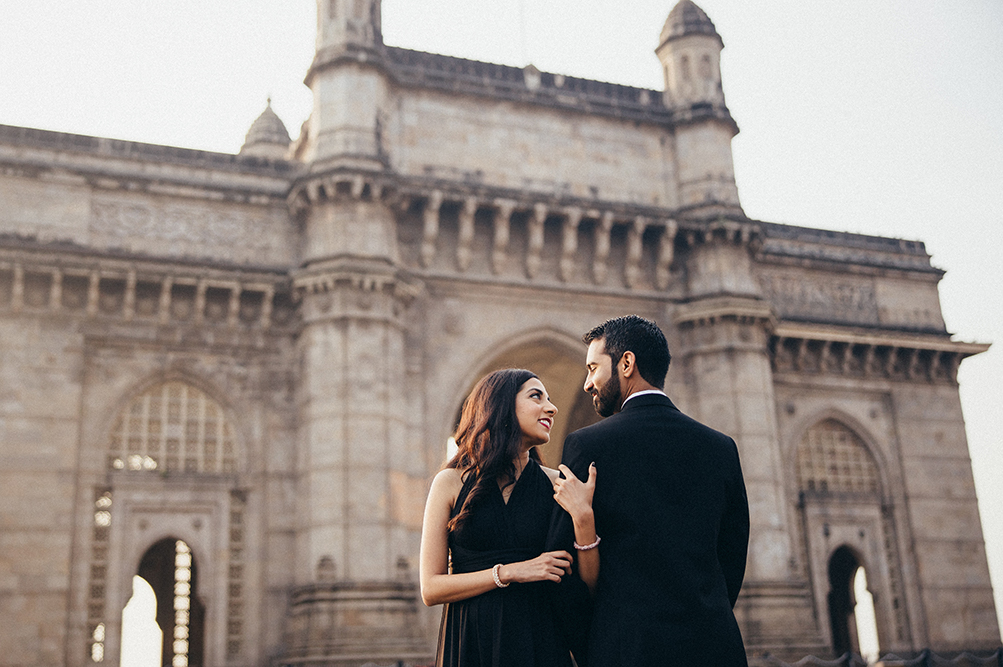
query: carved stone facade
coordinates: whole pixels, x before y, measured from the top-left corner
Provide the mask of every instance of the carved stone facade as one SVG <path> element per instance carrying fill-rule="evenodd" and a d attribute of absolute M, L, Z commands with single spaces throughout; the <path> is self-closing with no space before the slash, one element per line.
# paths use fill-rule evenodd
<path fill-rule="evenodd" d="M 827 655 L 840 648 L 848 612 L 831 601 L 851 594 L 836 573 L 864 567 L 873 596 L 881 651 L 992 649 L 1000 643 L 957 387 L 958 364 L 987 346 L 954 341 L 943 325 L 937 285 L 941 277 L 921 243 L 785 226 L 746 218 L 734 182 L 730 144 L 738 128 L 725 105 L 719 65 L 722 42 L 707 16 L 689 0 L 673 8 L 657 48 L 666 76 L 666 91 L 646 90 L 384 46 L 378 0 L 318 0 L 318 52 L 306 78 L 316 98 L 313 115 L 280 159 L 286 134 L 269 107 L 239 156 L 0 126 L 0 615 L 0 665 L 115 664 L 121 651 L 121 615 L 137 573 L 165 579 L 169 649 L 192 665 L 354 665 L 430 662 L 439 612 L 421 607 L 415 577 L 423 503 L 465 395 L 480 376 L 498 366 L 525 366 L 539 372 L 561 411 L 546 457 L 558 459 L 564 433 L 597 419 L 584 392 L 581 334 L 606 317 L 633 312 L 658 321 L 674 354 L 667 390 L 684 411 L 736 437 L 749 491 L 753 528 L 747 578 L 737 609 L 750 656 Z"/>

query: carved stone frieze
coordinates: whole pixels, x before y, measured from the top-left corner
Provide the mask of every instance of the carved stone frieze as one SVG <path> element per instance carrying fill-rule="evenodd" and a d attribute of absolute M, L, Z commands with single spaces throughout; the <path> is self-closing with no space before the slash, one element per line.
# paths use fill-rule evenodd
<path fill-rule="evenodd" d="M 824 281 L 807 279 L 803 273 L 795 274 L 776 272 L 759 274 L 759 282 L 764 295 L 782 318 L 809 319 L 817 321 L 875 325 L 879 323 L 879 309 L 874 287 L 872 282 L 845 278 L 832 278 Z"/>
<path fill-rule="evenodd" d="M 217 253 L 223 248 L 232 259 L 250 259 L 263 260 L 267 258 L 286 257 L 288 252 L 278 226 L 260 215 L 245 214 L 235 209 L 197 203 L 187 203 L 176 200 L 164 205 L 151 200 L 96 196 L 92 201 L 88 229 L 89 236 L 98 244 L 175 256 L 203 256 Z"/>

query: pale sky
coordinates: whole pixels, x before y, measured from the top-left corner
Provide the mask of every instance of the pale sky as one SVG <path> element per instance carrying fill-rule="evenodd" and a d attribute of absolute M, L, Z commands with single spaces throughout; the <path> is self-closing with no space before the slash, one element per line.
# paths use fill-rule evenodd
<path fill-rule="evenodd" d="M 737 183 L 746 214 L 760 220 L 925 241 L 935 266 L 948 271 L 940 286 L 944 317 L 956 340 L 1003 343 L 1003 4 L 998 0 L 763 0 L 701 0 L 725 42 L 721 67 L 726 101 L 742 131 L 733 142 Z M 274 108 L 295 138 L 309 111 L 310 93 L 301 83 L 313 53 L 316 16 L 315 0 L 34 0 L 0 0 L 0 123 L 233 153 L 271 94 Z M 383 0 L 383 32 L 387 44 L 519 66 L 531 62 L 542 70 L 657 89 L 664 86 L 654 49 L 673 0 L 464 0 Z M 961 364 L 961 392 L 998 610 L 1003 614 L 1003 416 L 997 379 L 1003 376 L 1003 353 L 998 346 Z"/>

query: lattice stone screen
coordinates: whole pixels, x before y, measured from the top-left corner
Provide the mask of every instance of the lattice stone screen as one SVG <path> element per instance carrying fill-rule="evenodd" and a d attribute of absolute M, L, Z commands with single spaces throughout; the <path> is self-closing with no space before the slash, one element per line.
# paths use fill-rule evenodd
<path fill-rule="evenodd" d="M 234 430 L 225 417 L 221 406 L 199 389 L 181 382 L 168 382 L 159 385 L 132 400 L 119 415 L 112 431 L 109 455 L 109 467 L 118 470 L 141 470 L 176 471 L 203 473 L 228 473 L 237 471 Z"/>
<path fill-rule="evenodd" d="M 860 493 L 877 494 L 880 489 L 879 474 L 873 458 L 860 438 L 851 430 L 836 420 L 829 419 L 816 424 L 806 432 L 798 448 L 797 462 L 798 466 L 799 488 L 806 491 L 842 493 Z"/>

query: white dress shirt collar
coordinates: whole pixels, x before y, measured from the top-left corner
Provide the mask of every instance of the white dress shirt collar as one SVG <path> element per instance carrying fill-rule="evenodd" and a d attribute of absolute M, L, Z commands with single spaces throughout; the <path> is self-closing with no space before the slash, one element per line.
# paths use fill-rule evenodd
<path fill-rule="evenodd" d="M 668 397 L 667 396 L 664 391 L 657 389 L 650 389 L 648 390 L 643 390 L 633 393 L 626 398 L 623 402 L 621 406 L 621 410 L 629 400 L 635 397 L 651 394 L 656 394 Z"/>

